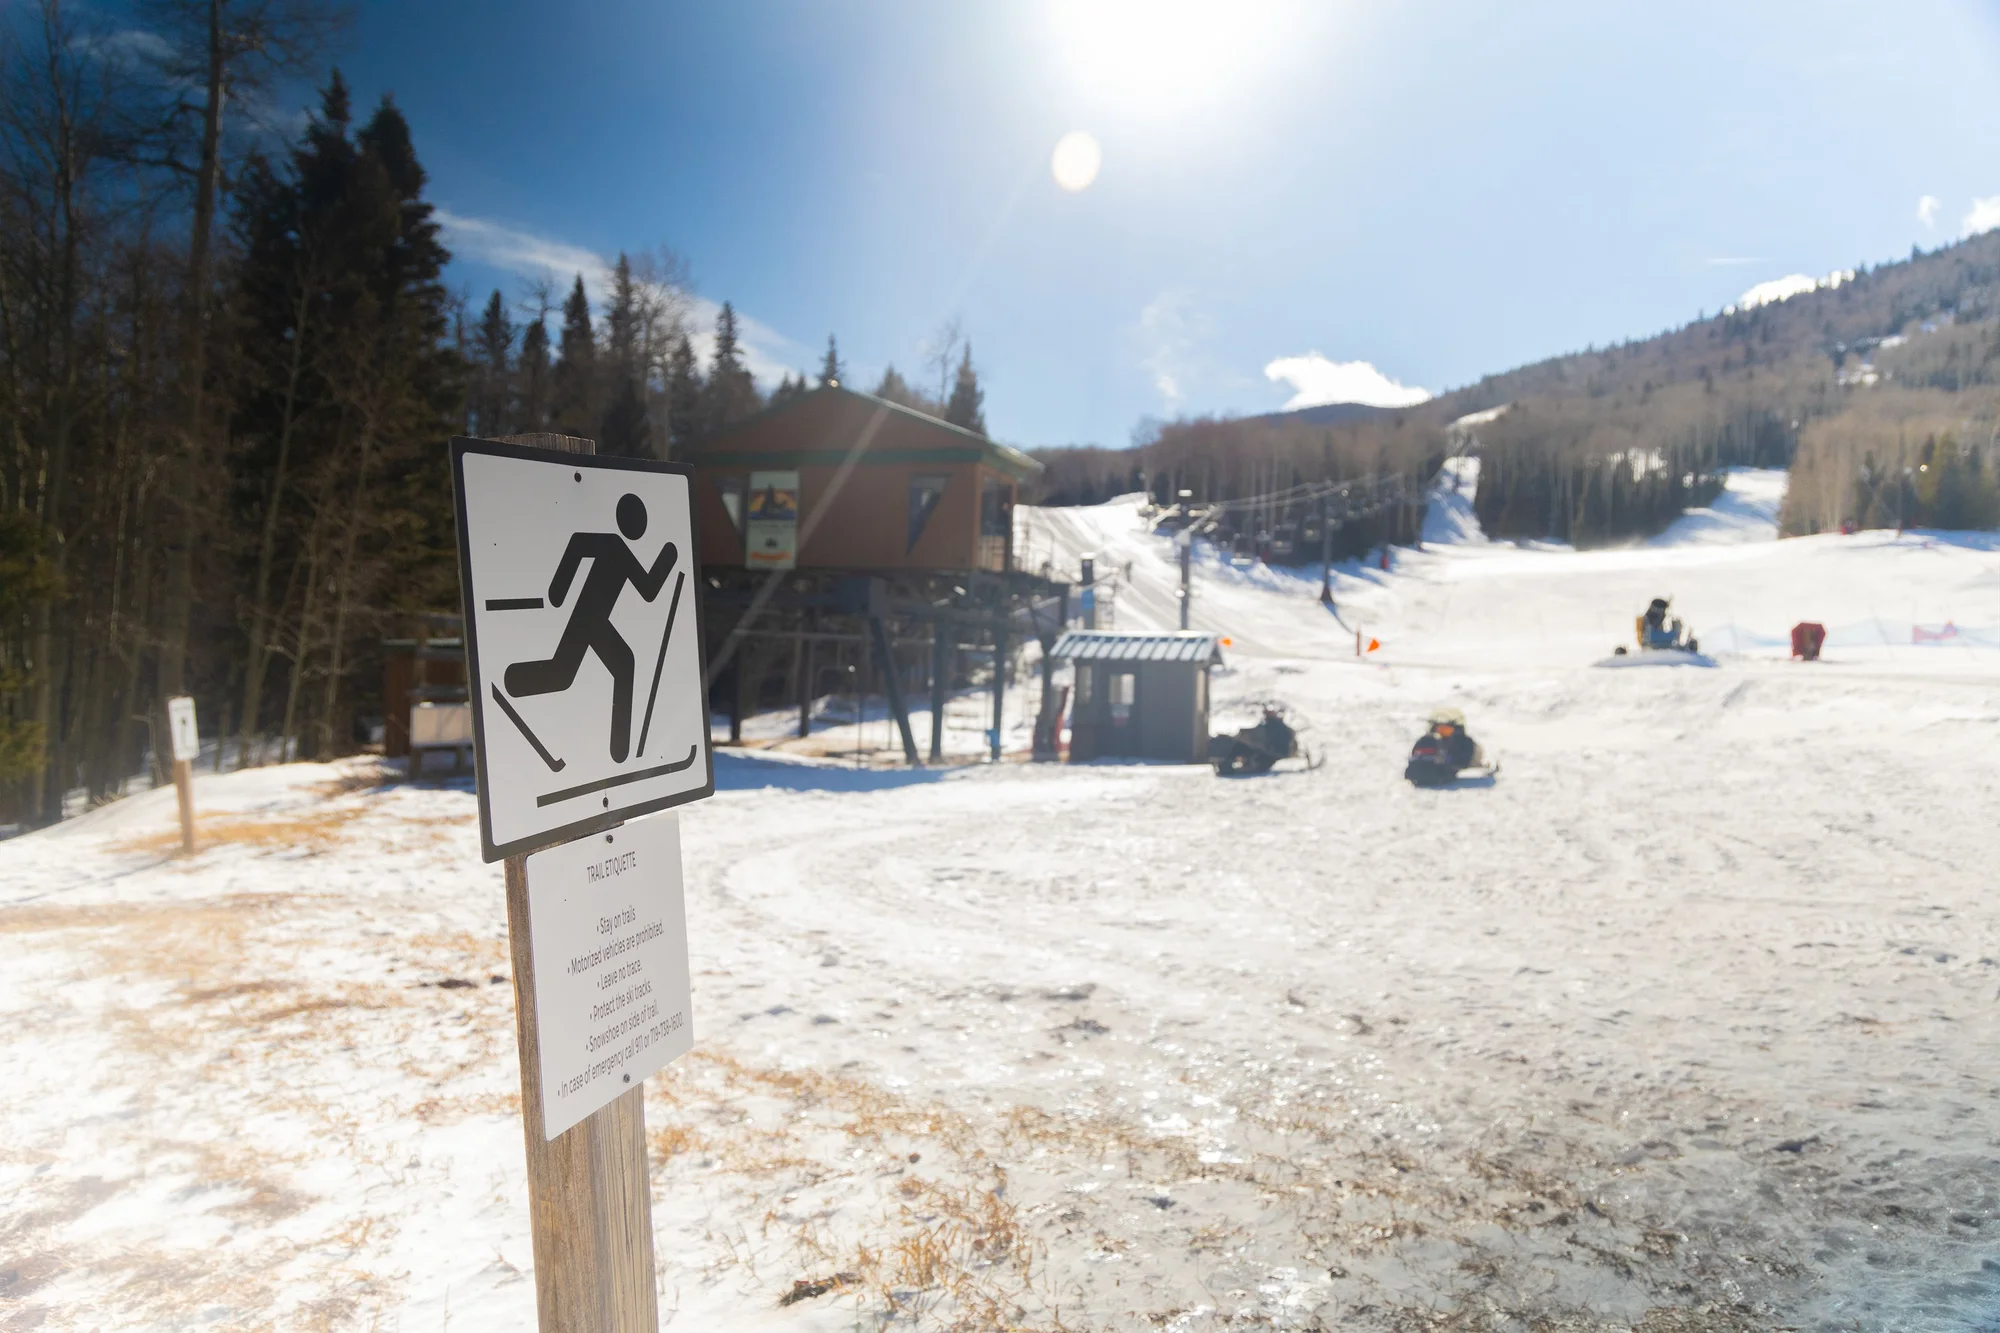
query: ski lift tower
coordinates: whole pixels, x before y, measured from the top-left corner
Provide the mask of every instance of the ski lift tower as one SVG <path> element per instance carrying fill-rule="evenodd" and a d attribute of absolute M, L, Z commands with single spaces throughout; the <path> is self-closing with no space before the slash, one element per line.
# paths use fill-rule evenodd
<path fill-rule="evenodd" d="M 1192 530 L 1190 524 L 1192 490 L 1182 489 L 1178 494 L 1181 523 L 1175 539 L 1178 548 L 1180 575 L 1179 604 L 1179 628 L 1184 631 L 1190 629 Z"/>

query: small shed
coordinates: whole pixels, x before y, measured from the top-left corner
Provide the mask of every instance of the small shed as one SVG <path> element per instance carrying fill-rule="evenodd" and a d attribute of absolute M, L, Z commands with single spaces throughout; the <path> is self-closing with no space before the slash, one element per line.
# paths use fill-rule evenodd
<path fill-rule="evenodd" d="M 1070 631 L 1062 634 L 1051 651 L 1052 660 L 1071 663 L 1074 669 L 1070 759 L 1077 762 L 1103 757 L 1149 758 L 1179 762 L 1206 762 L 1209 726 L 1209 669 L 1222 661 L 1218 635 L 1196 631 L 1165 632 Z"/>

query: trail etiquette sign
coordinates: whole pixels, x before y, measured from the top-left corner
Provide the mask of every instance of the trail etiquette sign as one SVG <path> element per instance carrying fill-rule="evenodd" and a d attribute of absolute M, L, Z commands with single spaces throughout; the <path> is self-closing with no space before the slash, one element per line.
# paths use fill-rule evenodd
<path fill-rule="evenodd" d="M 604 830 L 629 818 L 710 795 L 714 785 L 702 675 L 690 475 L 685 468 L 649 460 L 601 457 L 462 438 L 451 443 L 483 853 L 486 861 Z"/>
<path fill-rule="evenodd" d="M 535 1006 L 538 1017 L 544 1134 L 550 1140 L 692 1049 L 691 990 L 677 814 L 667 813 L 527 857 Z"/>
<path fill-rule="evenodd" d="M 187 696 L 177 696 L 168 700 L 167 708 L 172 758 L 176 761 L 192 761 L 199 758 L 200 748 L 194 700 Z"/>

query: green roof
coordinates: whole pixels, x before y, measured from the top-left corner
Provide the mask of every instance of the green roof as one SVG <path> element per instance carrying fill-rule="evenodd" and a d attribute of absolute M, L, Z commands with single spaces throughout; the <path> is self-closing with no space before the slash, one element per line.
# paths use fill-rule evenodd
<path fill-rule="evenodd" d="M 884 409 L 921 425 L 938 437 L 935 443 L 914 448 L 903 446 L 868 449 L 864 461 L 878 463 L 979 462 L 1024 482 L 1040 475 L 1045 465 L 1021 451 L 903 404 L 838 385 L 825 385 L 789 402 L 776 405 L 703 438 L 675 459 L 694 466 L 740 465 L 753 466 L 792 466 L 823 461 L 826 455 L 840 451 L 823 448 L 794 448 L 754 450 L 715 448 L 717 444 L 771 418 L 802 409 L 824 395 L 839 395 L 870 407 Z"/>

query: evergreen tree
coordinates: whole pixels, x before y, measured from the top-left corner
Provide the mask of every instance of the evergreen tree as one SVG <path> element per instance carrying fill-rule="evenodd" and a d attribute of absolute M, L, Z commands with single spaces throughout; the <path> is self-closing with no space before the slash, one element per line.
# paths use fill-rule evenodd
<path fill-rule="evenodd" d="M 911 390 L 904 378 L 892 363 L 885 367 L 882 377 L 873 392 L 876 397 L 907 406 L 912 404 Z"/>
<path fill-rule="evenodd" d="M 552 373 L 551 426 L 558 433 L 595 439 L 598 434 L 597 352 L 590 305 L 581 274 L 577 275 L 571 292 L 564 302 L 558 357 Z"/>
<path fill-rule="evenodd" d="M 845 368 L 840 360 L 834 335 L 829 334 L 827 348 L 817 382 L 821 387 L 836 386 L 845 380 Z M 805 383 L 801 377 L 801 387 Z"/>
<path fill-rule="evenodd" d="M 235 221 L 242 255 L 235 298 L 242 386 L 234 432 L 245 445 L 235 465 L 238 495 L 252 515 L 243 527 L 259 534 L 249 568 L 241 717 L 246 736 L 257 736 L 272 720 L 308 754 L 332 753 L 349 745 L 365 647 L 382 632 L 374 617 L 398 606 L 434 606 L 449 598 L 448 578 L 426 554 L 451 544 L 449 482 L 436 441 L 463 418 L 467 374 L 450 340 L 452 303 L 441 277 L 448 255 L 440 242 L 405 119 L 388 99 L 352 134 L 346 88 L 334 80 L 283 173 L 261 162 L 245 173 Z M 266 707 L 266 686 L 280 684 L 281 711 Z"/>
<path fill-rule="evenodd" d="M 731 304 L 725 301 L 717 318 L 714 348 L 706 386 L 706 425 L 711 432 L 752 415 L 760 406 L 759 396 L 752 376 L 742 362 L 736 317 Z"/>
<path fill-rule="evenodd" d="M 945 421 L 981 435 L 987 433 L 983 413 L 983 394 L 970 358 L 970 345 L 968 341 L 963 351 L 950 397 L 945 409 Z"/>
<path fill-rule="evenodd" d="M 544 431 L 548 425 L 552 375 L 545 311 L 539 311 L 523 330 L 516 371 L 518 390 L 514 421 L 522 432 Z"/>
<path fill-rule="evenodd" d="M 477 372 L 473 405 L 474 429 L 480 436 L 493 437 L 511 433 L 510 359 L 515 332 L 499 290 L 494 289 L 481 317 L 476 337 Z"/>
<path fill-rule="evenodd" d="M 599 451 L 622 456 L 637 456 L 651 453 L 645 394 L 646 371 L 641 340 L 645 316 L 640 290 L 627 255 L 621 252 L 614 269 L 612 299 L 606 319 L 605 373 L 608 381 Z"/>
<path fill-rule="evenodd" d="M 775 407 L 803 398 L 809 390 L 808 383 L 803 375 L 795 376 L 788 371 L 771 396 L 770 406 Z"/>
<path fill-rule="evenodd" d="M 667 377 L 667 396 L 669 436 L 675 449 L 685 449 L 703 434 L 705 387 L 690 340 L 684 333 L 675 342 L 669 357 Z"/>

